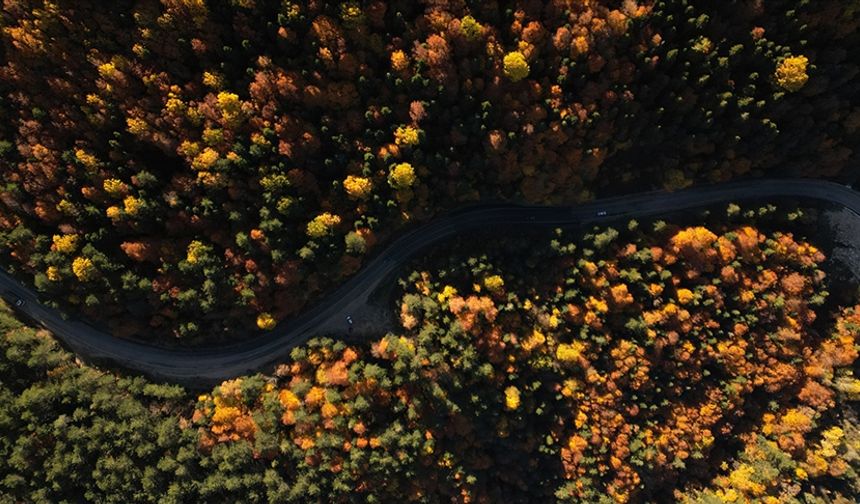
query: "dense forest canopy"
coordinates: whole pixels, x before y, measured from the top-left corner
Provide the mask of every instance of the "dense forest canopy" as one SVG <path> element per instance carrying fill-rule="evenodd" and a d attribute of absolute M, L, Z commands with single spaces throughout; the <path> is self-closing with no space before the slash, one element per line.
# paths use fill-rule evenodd
<path fill-rule="evenodd" d="M 854 401 L 860 399 L 860 381 L 855 376 L 860 334 L 860 309 L 855 292 L 835 293 L 840 287 L 824 270 L 826 250 L 804 236 L 819 225 L 812 211 L 782 211 L 773 206 L 749 211 L 733 206 L 700 222 L 629 222 L 624 227 L 535 233 L 526 240 L 493 238 L 494 231 L 456 243 L 418 262 L 399 282 L 397 331 L 362 343 L 318 338 L 301 347 L 271 376 L 238 377 L 194 398 L 180 388 L 110 374 L 80 364 L 45 332 L 25 327 L 0 311 L 0 401 L 0 501 L 209 502 L 546 502 L 596 503 L 675 502 L 690 504 L 743 503 L 853 503 L 860 494 L 860 428 Z"/>
<path fill-rule="evenodd" d="M 364 257 L 400 227 L 444 209 L 486 198 L 558 204 L 653 187 L 672 188 L 749 176 L 821 176 L 853 181 L 860 122 L 857 88 L 860 11 L 855 0 L 656 1 L 451 1 L 121 0 L 3 0 L 0 21 L 0 265 L 34 284 L 48 299 L 109 324 L 115 334 L 177 338 L 186 343 L 236 338 L 275 326 L 360 267 Z"/>
<path fill-rule="evenodd" d="M 189 345 L 250 337 L 300 312 L 357 270 L 398 231 L 447 210 L 485 200 L 561 205 L 648 189 L 671 189 L 749 177 L 815 177 L 853 183 L 860 135 L 860 3 L 855 0 L 548 0 L 300 1 L 282 0 L 1 0 L 0 21 L 0 266 L 37 289 L 41 300 L 100 323 L 116 335 Z M 855 278 L 847 283 L 835 270 L 816 209 L 785 209 L 775 204 L 758 208 L 727 207 L 658 221 L 613 223 L 614 227 L 535 230 L 485 229 L 413 262 L 388 299 L 396 329 L 364 340 L 320 333 L 269 374 L 238 377 L 202 393 L 86 365 L 45 332 L 26 325 L 0 306 L 0 502 L 478 502 L 847 504 L 860 497 L 860 379 L 860 305 Z"/>

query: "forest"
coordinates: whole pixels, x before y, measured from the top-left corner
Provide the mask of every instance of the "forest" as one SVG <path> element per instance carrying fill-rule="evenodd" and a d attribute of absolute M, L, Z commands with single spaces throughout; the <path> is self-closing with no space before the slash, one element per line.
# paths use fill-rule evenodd
<path fill-rule="evenodd" d="M 707 2 L 684 0 L 435 0 L 431 1 L 205 0 L 4 0 L 0 22 L 0 266 L 37 289 L 44 300 L 106 326 L 114 335 L 185 345 L 224 342 L 253 336 L 302 311 L 356 270 L 398 230 L 464 204 L 492 200 L 564 205 L 649 188 L 674 189 L 747 177 L 800 176 L 855 181 L 860 115 L 857 84 L 860 10 L 855 0 L 758 0 Z"/>
<path fill-rule="evenodd" d="M 415 262 L 399 281 L 395 300 L 397 329 L 364 342 L 322 336 L 299 348 L 271 374 L 233 378 L 202 394 L 89 367 L 61 348 L 49 334 L 15 321 L 7 308 L 0 312 L 0 400 L 7 406 L 0 411 L 0 502 L 60 501 L 139 502 L 505 502 L 636 503 L 854 503 L 860 493 L 860 380 L 855 376 L 860 346 L 860 307 L 856 285 L 832 274 L 821 239 L 819 209 L 776 204 L 759 207 L 723 206 L 698 214 L 605 227 L 540 231 L 513 240 L 493 230 L 455 242 Z"/>

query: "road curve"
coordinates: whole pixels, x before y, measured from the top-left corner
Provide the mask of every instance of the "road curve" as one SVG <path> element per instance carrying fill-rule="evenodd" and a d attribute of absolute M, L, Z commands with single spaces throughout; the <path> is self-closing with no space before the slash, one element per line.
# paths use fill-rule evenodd
<path fill-rule="evenodd" d="M 860 215 L 860 193 L 845 186 L 829 182 L 803 179 L 745 181 L 693 188 L 671 193 L 659 191 L 605 199 L 570 207 L 549 207 L 502 205 L 483 205 L 459 210 L 433 220 L 399 237 L 354 276 L 308 311 L 294 319 L 280 324 L 271 332 L 242 342 L 218 347 L 187 349 L 169 349 L 117 338 L 73 318 L 65 319 L 57 310 L 41 305 L 35 293 L 4 272 L 0 270 L 0 295 L 12 305 L 18 300 L 24 301 L 18 310 L 50 331 L 68 347 L 86 361 L 139 372 L 158 380 L 178 383 L 194 389 L 208 388 L 226 379 L 267 369 L 286 360 L 292 348 L 319 334 L 319 330 L 334 321 L 343 321 L 348 314 L 356 313 L 356 302 L 362 302 L 406 262 L 422 250 L 455 234 L 495 226 L 534 226 L 547 227 L 651 216 L 724 202 L 777 197 L 809 198 L 841 205 Z"/>

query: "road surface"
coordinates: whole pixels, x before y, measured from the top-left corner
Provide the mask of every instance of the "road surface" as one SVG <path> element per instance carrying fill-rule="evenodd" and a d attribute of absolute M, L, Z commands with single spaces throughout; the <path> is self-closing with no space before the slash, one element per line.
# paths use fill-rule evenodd
<path fill-rule="evenodd" d="M 312 338 L 340 328 L 340 333 L 347 333 L 346 317 L 361 312 L 369 297 L 382 283 L 390 280 L 400 267 L 419 252 L 456 234 L 496 226 L 549 227 L 653 216 L 718 203 L 777 197 L 798 197 L 814 199 L 841 205 L 860 215 L 860 193 L 845 186 L 823 181 L 799 179 L 748 181 L 693 188 L 671 193 L 659 191 L 607 199 L 569 207 L 537 207 L 506 205 L 484 205 L 463 209 L 438 218 L 401 236 L 393 242 L 354 276 L 308 311 L 292 320 L 281 323 L 272 332 L 234 344 L 211 348 L 169 349 L 113 337 L 71 317 L 65 320 L 57 310 L 41 305 L 35 293 L 4 272 L 0 270 L 0 295 L 13 306 L 19 300 L 25 301 L 17 310 L 46 328 L 85 361 L 139 372 L 158 380 L 178 383 L 194 389 L 208 388 L 224 380 L 258 371 L 267 371 L 287 359 L 292 348 Z"/>

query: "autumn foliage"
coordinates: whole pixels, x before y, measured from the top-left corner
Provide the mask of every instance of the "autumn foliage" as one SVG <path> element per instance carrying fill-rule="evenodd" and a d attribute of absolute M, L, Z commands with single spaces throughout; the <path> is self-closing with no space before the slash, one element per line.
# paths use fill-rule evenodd
<path fill-rule="evenodd" d="M 190 343 L 252 333 L 262 313 L 276 322 L 295 314 L 359 267 L 365 254 L 405 223 L 428 218 L 436 211 L 484 198 L 550 203 L 583 201 L 603 194 L 764 175 L 852 177 L 860 123 L 855 82 L 860 11 L 842 1 L 693 2 L 671 1 L 380 1 L 351 2 L 224 0 L 75 1 L 6 0 L 1 10 L 0 57 L 0 265 L 36 285 L 44 297 L 112 325 L 115 334 L 160 335 Z M 52 237 L 76 237 L 54 245 Z"/>
<path fill-rule="evenodd" d="M 399 303 L 400 330 L 365 346 L 320 339 L 295 352 L 260 396 L 247 399 L 262 428 L 249 440 L 258 454 L 296 468 L 297 493 L 314 487 L 335 502 L 357 493 L 385 500 L 480 502 L 554 500 L 573 502 L 647 502 L 673 495 L 680 502 L 772 502 L 765 497 L 794 496 L 836 477 L 855 482 L 858 465 L 856 426 L 838 418 L 835 408 L 860 395 L 860 385 L 850 372 L 858 356 L 860 306 L 831 315 L 825 308 L 827 281 L 821 268 L 825 257 L 817 247 L 786 232 L 739 224 L 723 227 L 661 225 L 658 232 L 598 230 L 572 242 L 560 230 L 546 249 L 506 254 L 504 247 L 468 261 L 454 256 L 445 264 L 410 275 Z M 196 417 L 203 447 L 226 438 L 207 397 L 199 403 Z M 521 270 L 524 254 L 531 266 L 527 275 Z"/>

